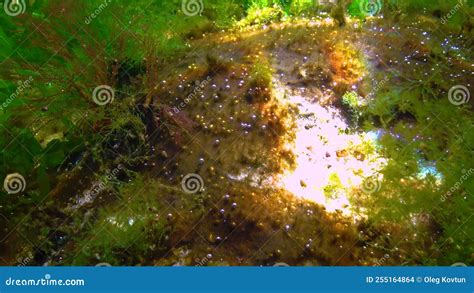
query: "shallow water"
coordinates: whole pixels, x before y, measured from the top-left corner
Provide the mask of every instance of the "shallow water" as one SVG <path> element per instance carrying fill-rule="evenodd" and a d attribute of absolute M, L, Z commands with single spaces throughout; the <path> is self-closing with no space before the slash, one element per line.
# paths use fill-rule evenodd
<path fill-rule="evenodd" d="M 371 177 L 383 168 L 385 160 L 375 150 L 371 153 L 364 153 L 355 151 L 363 148 L 366 144 L 374 146 L 378 143 L 370 133 L 351 130 L 340 110 L 331 105 L 321 106 L 318 101 L 327 100 L 323 97 L 304 95 L 304 89 L 300 90 L 303 95 L 293 95 L 294 90 L 276 83 L 276 96 L 281 104 L 295 107 L 297 112 L 294 123 L 296 127 L 290 129 L 288 141 L 283 147 L 292 151 L 295 156 L 295 169 L 283 170 L 283 174 L 276 176 L 275 180 L 279 186 L 298 196 L 315 202 L 324 206 L 328 212 L 339 210 L 348 215 L 352 214 L 351 205 L 348 196 L 352 193 L 352 189 L 360 189 L 366 179 Z M 332 184 L 338 185 L 333 190 L 325 191 Z"/>
<path fill-rule="evenodd" d="M 49 200 L 42 208 L 29 214 L 21 231 L 6 219 L 0 225 L 7 237 L 1 244 L 5 264 L 24 263 L 24 259 L 35 265 L 93 264 L 136 265 L 364 265 L 399 264 L 412 257 L 411 250 L 423 253 L 435 245 L 442 228 L 428 211 L 419 208 L 409 214 L 409 224 L 391 219 L 373 224 L 367 208 L 394 206 L 408 202 L 419 191 L 437 200 L 436 196 L 425 191 L 437 191 L 446 180 L 437 158 L 423 157 L 421 150 L 416 160 L 397 167 L 396 159 L 385 157 L 387 150 L 381 139 L 399 138 L 396 145 L 389 145 L 402 153 L 408 145 L 432 140 L 421 132 L 412 138 L 406 129 L 422 123 L 398 108 L 398 117 L 370 117 L 370 131 L 357 123 L 344 101 L 347 94 L 356 108 L 376 105 L 377 99 L 385 99 L 378 92 L 397 86 L 403 77 L 412 78 L 409 90 L 415 90 L 419 71 L 431 72 L 440 62 L 428 59 L 429 52 L 422 46 L 432 38 L 419 23 L 408 26 L 393 26 L 381 17 L 360 21 L 352 18 L 344 27 L 338 27 L 326 15 L 309 20 L 299 19 L 221 32 L 213 32 L 188 43 L 192 50 L 162 65 L 156 73 L 157 82 L 139 105 L 148 109 L 137 111 L 145 116 L 147 132 L 137 134 L 127 125 L 122 133 L 112 133 L 110 140 L 101 145 L 112 158 L 102 165 L 89 162 L 90 154 L 82 156 L 67 169 L 58 169 L 58 178 Z M 396 193 L 378 203 L 382 182 Z M 120 172 L 113 172 L 119 165 L 113 160 L 122 156 L 133 160 Z M 458 52 L 458 48 L 445 39 L 441 47 Z M 386 180 L 387 165 L 396 182 Z M 183 181 L 194 176 L 193 186 L 187 186 Z M 115 178 L 104 180 L 111 171 Z M 405 172 L 407 178 L 398 179 L 398 175 Z M 120 153 L 122 146 L 130 153 Z M 398 77 L 389 80 L 389 73 Z M 99 122 L 109 126 L 109 120 Z M 450 78 L 460 77 L 452 72 Z"/>

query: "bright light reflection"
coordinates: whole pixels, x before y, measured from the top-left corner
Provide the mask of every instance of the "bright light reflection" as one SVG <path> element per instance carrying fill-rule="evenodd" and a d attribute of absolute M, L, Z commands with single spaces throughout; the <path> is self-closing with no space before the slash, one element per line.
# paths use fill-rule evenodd
<path fill-rule="evenodd" d="M 362 146 L 374 145 L 376 137 L 375 133 L 359 134 L 347 134 L 343 131 L 349 128 L 337 108 L 329 106 L 321 106 L 316 102 L 314 103 L 301 96 L 293 95 L 284 95 L 285 89 L 280 86 L 277 90 L 277 95 L 281 103 L 296 105 L 300 112 L 296 120 L 295 138 L 289 140 L 285 148 L 292 150 L 296 157 L 296 168 L 292 170 L 287 170 L 276 178 L 277 184 L 281 187 L 300 197 L 314 201 L 324 206 L 331 212 L 339 210 L 348 215 L 352 214 L 351 207 L 347 195 L 353 189 L 359 189 L 365 178 L 370 177 L 383 167 L 385 160 L 379 157 L 373 148 L 368 147 L 362 148 Z M 337 188 L 325 193 L 324 189 L 330 186 L 334 186 L 334 180 L 338 176 Z M 356 153 L 355 149 L 370 151 Z"/>

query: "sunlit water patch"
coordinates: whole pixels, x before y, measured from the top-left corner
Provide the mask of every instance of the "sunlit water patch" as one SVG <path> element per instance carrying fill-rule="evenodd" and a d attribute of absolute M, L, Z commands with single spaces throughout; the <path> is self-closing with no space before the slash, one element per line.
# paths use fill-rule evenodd
<path fill-rule="evenodd" d="M 349 132 L 349 127 L 338 108 L 330 106 L 322 106 L 315 100 L 311 101 L 308 97 L 287 94 L 291 92 L 283 86 L 279 85 L 276 90 L 277 97 L 282 105 L 295 106 L 299 112 L 293 124 L 297 126 L 292 129 L 284 148 L 291 150 L 295 157 L 295 168 L 288 169 L 274 179 L 278 186 L 287 190 L 300 197 L 311 200 L 324 206 L 331 212 L 338 210 L 347 215 L 353 214 L 348 196 L 355 190 L 360 190 L 365 180 L 373 177 L 383 166 L 386 161 L 377 154 L 376 145 L 377 133 L 357 133 Z"/>

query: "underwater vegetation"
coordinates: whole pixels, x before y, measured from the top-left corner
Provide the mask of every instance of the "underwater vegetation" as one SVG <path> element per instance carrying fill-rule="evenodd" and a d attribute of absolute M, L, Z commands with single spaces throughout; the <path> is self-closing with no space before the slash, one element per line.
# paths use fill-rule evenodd
<path fill-rule="evenodd" d="M 0 15 L 0 265 L 40 266 L 45 265 L 250 266 L 387 265 L 474 265 L 474 157 L 473 72 L 474 0 L 245 0 L 239 1 L 195 0 L 84 0 L 4 0 Z"/>

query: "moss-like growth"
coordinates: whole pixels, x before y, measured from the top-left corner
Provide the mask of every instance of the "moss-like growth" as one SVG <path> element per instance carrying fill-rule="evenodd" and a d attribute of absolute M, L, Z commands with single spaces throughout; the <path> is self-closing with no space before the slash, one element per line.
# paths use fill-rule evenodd
<path fill-rule="evenodd" d="M 163 250 L 167 219 L 164 213 L 165 208 L 157 199 L 167 193 L 167 189 L 157 181 L 146 180 L 140 177 L 119 190 L 119 195 L 124 199 L 116 205 L 102 209 L 99 213 L 96 220 L 87 224 L 91 227 L 86 237 L 78 241 L 76 251 L 77 255 L 71 260 L 73 265 L 95 265 L 99 263 L 107 263 L 111 265 L 117 265 L 125 263 L 132 264 L 142 264 Z"/>
<path fill-rule="evenodd" d="M 246 95 L 247 102 L 251 103 L 255 103 L 268 102 L 271 98 L 271 84 L 273 69 L 265 58 L 256 62 L 253 66 L 250 72 L 250 87 Z"/>

